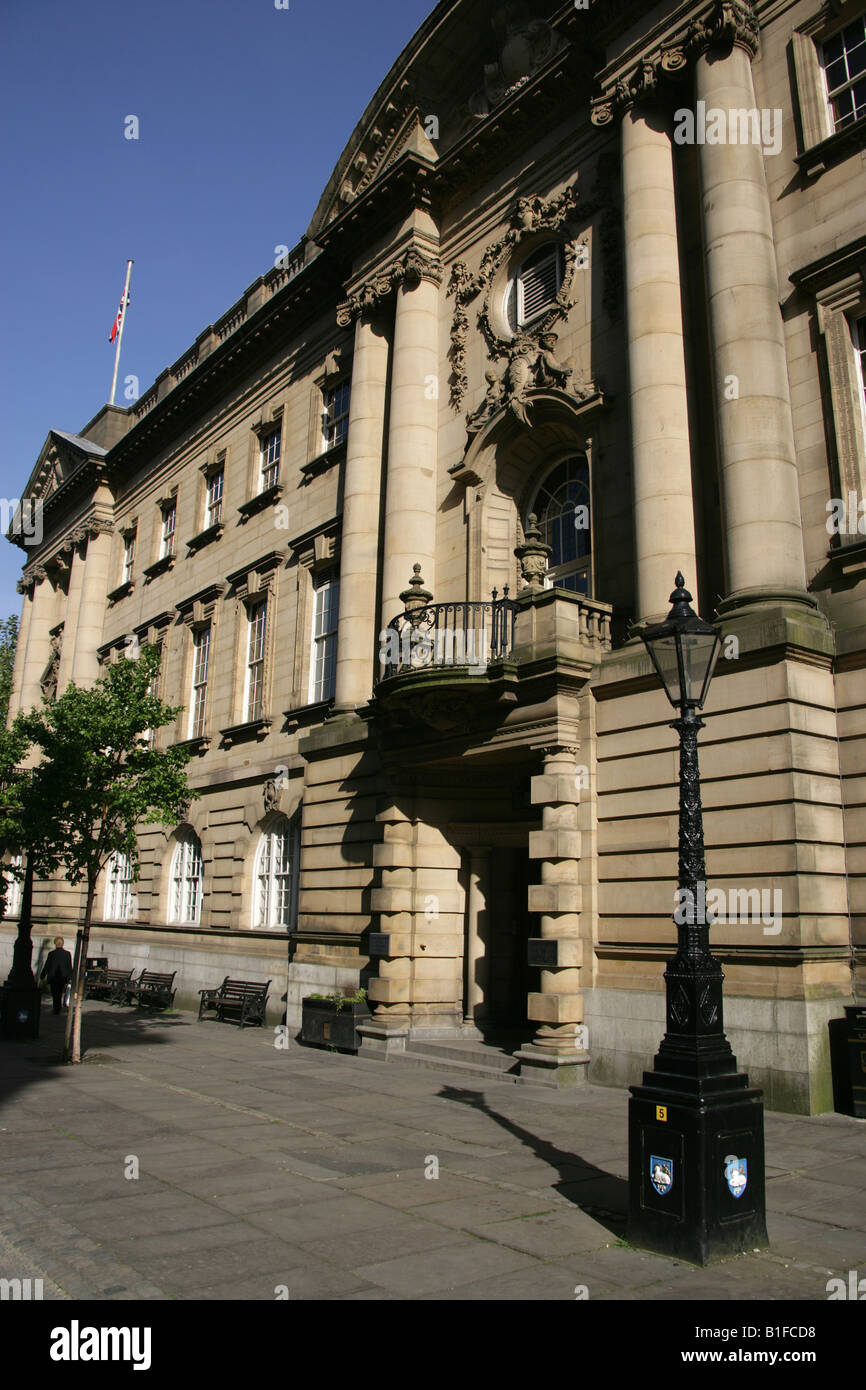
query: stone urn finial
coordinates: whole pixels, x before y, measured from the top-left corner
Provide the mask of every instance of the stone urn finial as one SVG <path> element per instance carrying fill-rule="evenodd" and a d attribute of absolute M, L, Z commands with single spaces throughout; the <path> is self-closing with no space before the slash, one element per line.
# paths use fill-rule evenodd
<path fill-rule="evenodd" d="M 529 517 L 523 544 L 515 548 L 514 553 L 520 563 L 525 588 L 537 593 L 543 589 L 542 577 L 547 570 L 548 558 L 552 552 L 552 547 L 541 541 L 541 532 L 537 524 L 537 516 L 533 513 Z"/>
<path fill-rule="evenodd" d="M 423 579 L 421 575 L 421 566 L 418 562 L 413 565 L 413 576 L 409 582 L 409 587 L 399 595 L 401 602 L 403 602 L 405 611 L 410 620 L 413 621 L 416 615 L 430 603 L 433 597 L 432 593 L 425 588 Z"/>

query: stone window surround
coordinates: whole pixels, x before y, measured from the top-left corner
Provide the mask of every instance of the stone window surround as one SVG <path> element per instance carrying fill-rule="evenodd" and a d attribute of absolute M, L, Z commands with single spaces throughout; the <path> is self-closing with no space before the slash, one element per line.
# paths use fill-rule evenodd
<path fill-rule="evenodd" d="M 846 154 L 853 148 L 866 146 L 866 119 L 860 119 L 836 132 L 827 95 L 821 53 L 821 45 L 866 11 L 866 5 L 851 7 L 836 0 L 828 0 L 815 15 L 795 29 L 791 39 L 791 54 L 795 88 L 795 107 L 799 114 L 798 137 L 800 148 L 796 161 L 807 176 L 818 176 L 839 156 Z"/>
<path fill-rule="evenodd" d="M 195 518 L 201 529 L 185 543 L 190 553 L 194 553 L 212 540 L 219 540 L 225 529 L 226 493 L 225 489 L 227 449 L 223 448 L 211 458 L 207 458 L 199 468 L 201 479 L 197 489 Z M 220 520 L 214 523 L 209 522 L 207 510 L 209 485 L 212 478 L 219 472 L 223 473 L 222 509 Z"/>
<path fill-rule="evenodd" d="M 234 673 L 231 695 L 231 707 L 238 721 L 221 731 L 225 746 L 248 734 L 258 737 L 266 733 L 271 723 L 271 707 L 273 656 L 278 617 L 278 572 L 284 565 L 286 555 L 282 552 L 272 551 L 243 569 L 228 576 L 227 582 L 236 600 L 235 609 Z M 244 698 L 249 628 L 248 617 L 250 610 L 265 599 L 268 604 L 263 673 L 262 712 L 260 719 L 248 721 L 243 705 Z"/>
<path fill-rule="evenodd" d="M 850 492 L 866 497 L 866 415 L 863 403 L 863 385 L 854 336 L 856 321 L 866 315 L 866 240 L 866 236 L 790 276 L 791 281 L 809 296 L 823 352 L 830 392 L 835 453 L 829 485 L 835 496 L 846 498 Z M 832 545 L 831 553 L 839 547 Z"/>
<path fill-rule="evenodd" d="M 314 473 L 323 470 L 339 457 L 345 446 L 346 440 L 329 446 L 325 444 L 323 429 L 325 404 L 327 393 L 345 383 L 351 384 L 351 354 L 347 354 L 343 349 L 338 348 L 328 351 L 321 371 L 313 379 L 311 386 L 306 460 L 302 467 L 302 473 Z"/>
<path fill-rule="evenodd" d="M 279 810 L 267 814 L 250 837 L 250 845 L 252 852 L 248 889 L 249 919 L 251 929 L 256 931 L 289 932 L 296 931 L 299 890 L 300 866 L 300 814 L 290 816 Z M 261 863 L 266 836 L 275 834 L 283 829 L 289 838 L 291 859 L 289 924 L 274 923 L 257 923 L 258 894 Z M 277 877 L 271 870 L 271 883 Z"/>
<path fill-rule="evenodd" d="M 133 634 L 141 646 L 155 646 L 160 652 L 160 666 L 157 695 L 167 703 L 171 704 L 172 700 L 166 700 L 166 676 L 169 654 L 169 633 L 175 621 L 177 613 L 177 609 L 161 613 L 133 629 Z M 153 732 L 150 746 L 157 749 L 162 748 L 166 739 L 167 727 Z"/>
<path fill-rule="evenodd" d="M 205 752 L 211 740 L 212 673 L 219 627 L 219 602 L 226 589 L 225 583 L 216 583 L 177 604 L 176 609 L 179 620 L 188 629 L 189 635 L 185 645 L 182 679 L 183 709 L 178 717 L 176 741 L 194 746 L 195 751 Z M 194 737 L 189 735 L 192 687 L 195 656 L 195 634 L 210 628 L 210 640 L 208 660 L 208 677 L 202 733 Z"/>
<path fill-rule="evenodd" d="M 296 558 L 297 599 L 293 669 L 293 685 L 287 714 L 309 707 L 309 695 L 315 577 L 322 572 L 338 569 L 340 519 L 335 518 L 290 541 L 289 550 Z"/>
<path fill-rule="evenodd" d="M 285 408 L 283 402 L 271 401 L 251 424 L 248 457 L 246 501 L 241 508 L 242 515 L 255 508 L 257 501 L 278 501 L 282 493 L 286 454 L 286 442 L 284 424 Z M 261 452 L 263 444 L 277 429 L 282 432 L 278 477 L 275 485 L 263 491 L 261 487 Z"/>

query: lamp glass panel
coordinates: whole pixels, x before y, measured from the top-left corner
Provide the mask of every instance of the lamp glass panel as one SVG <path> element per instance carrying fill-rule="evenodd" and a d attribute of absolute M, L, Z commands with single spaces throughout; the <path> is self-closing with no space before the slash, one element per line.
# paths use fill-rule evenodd
<path fill-rule="evenodd" d="M 679 662 L 677 650 L 678 638 L 671 636 L 652 639 L 647 644 L 648 650 L 670 701 L 675 707 L 681 703 Z"/>

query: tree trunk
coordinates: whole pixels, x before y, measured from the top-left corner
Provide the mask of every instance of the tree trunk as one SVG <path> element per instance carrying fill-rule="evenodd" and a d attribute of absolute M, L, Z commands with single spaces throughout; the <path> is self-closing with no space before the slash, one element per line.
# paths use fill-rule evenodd
<path fill-rule="evenodd" d="M 32 895 L 34 871 L 32 854 L 28 852 L 26 862 L 18 927 L 18 931 L 13 950 L 13 961 L 11 971 L 6 981 L 8 987 L 23 989 L 36 987 L 36 982 L 32 972 Z"/>
<path fill-rule="evenodd" d="M 96 885 L 95 880 L 88 885 L 83 929 L 77 947 L 72 986 L 72 996 L 67 1020 L 63 1061 L 71 1063 L 80 1063 L 82 1059 L 81 1054 L 81 1018 L 86 970 L 86 961 L 89 942 L 89 935 Z"/>

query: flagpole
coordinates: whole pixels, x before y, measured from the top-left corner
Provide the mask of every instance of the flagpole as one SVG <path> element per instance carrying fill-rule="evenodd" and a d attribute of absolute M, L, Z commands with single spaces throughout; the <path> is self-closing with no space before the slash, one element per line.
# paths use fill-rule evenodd
<path fill-rule="evenodd" d="M 120 353 L 125 319 L 131 273 L 132 259 L 128 259 L 125 283 L 121 304 L 122 308 L 115 359 L 110 399 L 110 405 L 114 405 Z"/>

